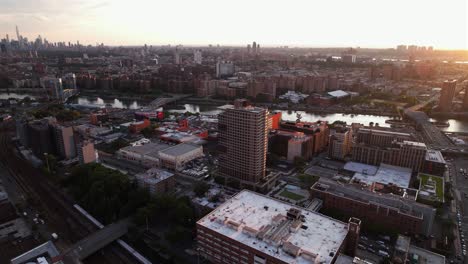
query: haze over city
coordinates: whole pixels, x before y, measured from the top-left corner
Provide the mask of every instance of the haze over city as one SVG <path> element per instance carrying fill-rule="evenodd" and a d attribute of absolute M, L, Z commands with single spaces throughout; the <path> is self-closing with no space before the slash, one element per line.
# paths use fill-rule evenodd
<path fill-rule="evenodd" d="M 79 41 L 84 44 L 103 43 L 107 45 L 164 45 L 168 44 L 201 45 L 213 44 L 230 45 L 244 45 L 254 39 L 266 47 L 280 45 L 322 47 L 341 47 L 386 48 L 393 47 L 399 44 L 433 46 L 437 49 L 468 49 L 468 6 L 466 0 L 452 0 L 448 1 L 436 0 L 386 0 L 378 1 L 368 0 L 346 1 L 341 0 L 321 1 L 297 0 L 288 2 L 280 1 L 253 1 L 243 0 L 237 1 L 215 0 L 191 1 L 162 1 L 140 0 L 131 1 L 79 0 L 2 0 L 0 12 L 0 31 L 14 35 L 14 29 L 17 24 L 23 36 L 33 39 L 40 35 L 52 41 Z"/>
<path fill-rule="evenodd" d="M 126 0 L 0 0 L 0 264 L 468 264 L 468 5 L 466 0 L 269 0 L 202 0 L 198 1 Z"/>

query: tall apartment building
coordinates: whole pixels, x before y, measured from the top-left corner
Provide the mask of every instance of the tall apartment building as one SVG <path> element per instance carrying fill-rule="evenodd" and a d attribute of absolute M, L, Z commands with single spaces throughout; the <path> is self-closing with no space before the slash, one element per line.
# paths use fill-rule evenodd
<path fill-rule="evenodd" d="M 440 111 L 444 112 L 448 112 L 452 110 L 452 104 L 455 93 L 457 82 L 456 80 L 450 80 L 452 81 L 446 80 L 448 81 L 444 81 L 440 95 L 439 101 L 439 105 L 438 106 Z"/>
<path fill-rule="evenodd" d="M 201 256 L 216 264 L 224 263 L 259 264 L 273 263 L 277 264 L 298 263 L 321 263 L 325 264 L 334 263 L 341 252 L 353 256 L 358 243 L 360 228 L 360 220 L 352 217 L 348 223 L 332 219 L 321 214 L 261 195 L 250 191 L 245 190 L 240 192 L 197 222 L 197 233 L 198 249 Z"/>
<path fill-rule="evenodd" d="M 81 164 L 85 164 L 93 162 L 97 161 L 96 160 L 96 155 L 94 145 L 92 142 L 88 141 L 84 141 L 80 143 L 77 148 L 78 150 L 78 155 L 80 163 Z"/>
<path fill-rule="evenodd" d="M 316 198 L 323 201 L 323 209 L 337 211 L 344 215 L 357 217 L 362 220 L 364 229 L 368 223 L 376 225 L 384 228 L 388 228 L 403 233 L 420 234 L 427 235 L 431 234 L 436 212 L 434 207 L 416 202 L 417 190 L 413 189 L 408 189 L 375 183 L 370 185 L 364 185 L 355 183 L 345 184 L 328 179 L 322 178 L 312 186 L 310 192 L 312 198 Z"/>
<path fill-rule="evenodd" d="M 221 176 L 235 178 L 241 181 L 241 183 L 256 184 L 265 177 L 266 156 L 267 150 L 268 112 L 266 109 L 252 106 L 246 100 L 238 99 L 234 104 L 226 107 L 224 112 L 218 116 L 219 146 L 220 153 L 219 160 L 219 172 Z"/>
<path fill-rule="evenodd" d="M 52 133 L 50 126 L 50 120 L 46 119 L 38 120 L 32 122 L 28 124 L 27 129 L 27 134 L 28 138 L 29 146 L 33 152 L 37 157 L 42 158 L 45 153 L 51 154 L 55 154 L 55 146 Z"/>
<path fill-rule="evenodd" d="M 330 136 L 328 150 L 328 157 L 333 159 L 344 160 L 346 156 L 351 153 L 353 140 L 351 128 L 343 127 L 338 127 L 331 131 Z"/>
<path fill-rule="evenodd" d="M 387 147 L 380 147 L 372 145 L 359 143 L 353 145 L 352 152 L 352 161 L 374 165 L 379 165 L 382 163 L 403 167 L 411 168 L 415 172 L 422 170 L 426 155 L 427 149 L 426 145 L 420 142 L 406 141 L 401 142 L 397 142 Z"/>
<path fill-rule="evenodd" d="M 66 159 L 70 159 L 76 157 L 76 149 L 74 135 L 73 127 L 71 126 L 65 126 L 57 124 L 56 124 L 52 126 L 55 143 L 57 148 L 57 152 L 60 156 L 62 158 Z"/>

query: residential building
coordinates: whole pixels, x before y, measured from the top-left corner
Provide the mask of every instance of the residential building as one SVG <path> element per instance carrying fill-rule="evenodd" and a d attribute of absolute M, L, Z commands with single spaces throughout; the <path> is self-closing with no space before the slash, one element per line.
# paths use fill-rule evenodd
<path fill-rule="evenodd" d="M 414 139 L 412 135 L 408 133 L 404 133 L 393 131 L 385 130 L 382 128 L 358 128 L 356 135 L 356 143 L 368 144 L 373 146 L 386 147 L 391 146 L 393 143 L 398 142 L 409 141 L 413 141 Z"/>
<path fill-rule="evenodd" d="M 225 111 L 218 116 L 219 162 L 219 166 L 218 171 L 220 176 L 234 178 L 246 184 L 255 185 L 265 178 L 266 166 L 267 141 L 268 123 L 268 112 L 266 109 L 252 106 L 247 100 L 239 99 L 232 105 L 224 106 Z"/>
<path fill-rule="evenodd" d="M 53 140 L 52 131 L 50 125 L 50 120 L 46 119 L 38 120 L 28 123 L 28 138 L 29 146 L 35 155 L 40 158 L 44 157 L 45 153 L 51 154 L 55 154 L 55 145 Z"/>
<path fill-rule="evenodd" d="M 351 128 L 346 127 L 342 126 L 343 127 L 337 127 L 330 132 L 330 136 L 328 150 L 328 157 L 333 159 L 344 160 L 347 155 L 351 154 L 353 140 L 353 136 Z"/>
<path fill-rule="evenodd" d="M 53 98 L 58 99 L 62 99 L 63 97 L 63 87 L 62 80 L 61 78 L 49 77 L 44 77 L 40 79 L 40 84 L 41 88 L 45 89 L 47 94 L 52 96 Z"/>
<path fill-rule="evenodd" d="M 299 157 L 303 158 L 307 160 L 313 157 L 312 153 L 313 137 L 302 132 L 288 131 L 282 130 L 278 130 L 269 135 L 269 151 L 274 153 L 279 156 L 284 157 L 289 161 L 293 161 L 295 157 Z"/>
<path fill-rule="evenodd" d="M 71 159 L 77 156 L 74 134 L 73 126 L 69 126 L 57 124 L 55 124 L 52 126 L 55 143 L 57 148 L 57 152 L 61 158 L 67 159 Z"/>
<path fill-rule="evenodd" d="M 172 192 L 175 190 L 176 182 L 174 174 L 170 172 L 156 168 L 151 168 L 145 172 L 135 175 L 135 178 L 139 186 L 148 190 L 150 194 L 154 195 L 157 194 L 162 194 Z"/>
<path fill-rule="evenodd" d="M 328 210 L 332 210 L 348 216 L 358 217 L 362 220 L 364 229 L 368 225 L 372 225 L 397 231 L 402 233 L 419 234 L 428 235 L 432 233 L 432 228 L 436 212 L 436 209 L 431 206 L 416 202 L 417 190 L 413 189 L 402 188 L 392 185 L 386 185 L 378 183 L 374 183 L 370 185 L 358 183 L 354 183 L 345 184 L 328 179 L 322 178 L 311 187 L 311 197 L 323 200 L 323 209 Z"/>
<path fill-rule="evenodd" d="M 447 80 L 445 81 L 444 81 L 440 95 L 438 108 L 439 107 L 440 112 L 450 112 L 452 109 L 453 99 L 455 95 L 456 88 L 457 82 L 456 80 Z"/>
<path fill-rule="evenodd" d="M 280 123 L 280 127 L 282 130 L 293 131 L 301 132 L 308 136 L 312 136 L 312 143 L 309 150 L 313 156 L 325 150 L 328 144 L 329 138 L 329 130 L 327 121 L 307 122 L 296 122 L 284 121 Z"/>
<path fill-rule="evenodd" d="M 463 99 L 462 109 L 466 111 L 468 110 L 468 82 L 465 83 L 465 87 L 464 89 L 465 93 Z"/>
<path fill-rule="evenodd" d="M 89 163 L 97 161 L 96 160 L 96 152 L 94 146 L 95 145 L 91 142 L 86 140 L 77 145 L 77 150 L 80 163 L 81 164 L 85 164 Z"/>
<path fill-rule="evenodd" d="M 369 164 L 378 166 L 382 163 L 403 167 L 411 168 L 415 172 L 422 170 L 426 155 L 427 149 L 426 145 L 424 143 L 411 141 L 405 141 L 401 142 L 396 142 L 388 147 L 380 147 L 372 145 L 359 143 L 353 145 L 352 152 L 352 160 L 357 162 Z"/>
<path fill-rule="evenodd" d="M 354 256 L 354 252 L 358 242 L 361 224 L 359 219 L 351 218 L 348 224 L 322 215 L 318 213 L 261 195 L 247 190 L 243 190 L 197 222 L 197 237 L 199 254 L 213 263 L 248 263 L 257 264 L 275 263 L 279 264 L 294 263 L 333 263 L 341 252 Z"/>

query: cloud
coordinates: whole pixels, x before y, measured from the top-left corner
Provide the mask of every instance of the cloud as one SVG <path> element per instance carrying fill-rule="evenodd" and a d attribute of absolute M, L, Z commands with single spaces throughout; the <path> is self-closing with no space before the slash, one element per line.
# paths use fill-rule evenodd
<path fill-rule="evenodd" d="M 50 19 L 49 17 L 41 14 L 36 14 L 31 16 L 33 17 L 33 18 L 39 21 L 44 22 L 49 21 Z"/>
<path fill-rule="evenodd" d="M 87 9 L 97 9 L 109 6 L 111 3 L 107 1 L 103 1 L 103 2 L 98 3 L 88 6 Z"/>

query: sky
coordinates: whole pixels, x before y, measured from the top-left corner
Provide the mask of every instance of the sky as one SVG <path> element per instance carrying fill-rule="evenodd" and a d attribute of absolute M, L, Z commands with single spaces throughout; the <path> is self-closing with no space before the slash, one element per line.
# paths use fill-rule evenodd
<path fill-rule="evenodd" d="M 199 45 L 246 45 L 255 41 L 263 46 L 287 45 L 292 46 L 384 48 L 394 47 L 399 44 L 433 46 L 437 49 L 468 49 L 468 0 L 288 0 L 93 0 L 0 0 L 0 39 L 9 33 L 10 39 L 16 39 L 15 25 L 18 25 L 21 34 L 31 40 L 39 35 L 51 41 L 79 41 L 83 44 L 103 43 L 107 45 L 164 45 L 168 44 Z"/>

